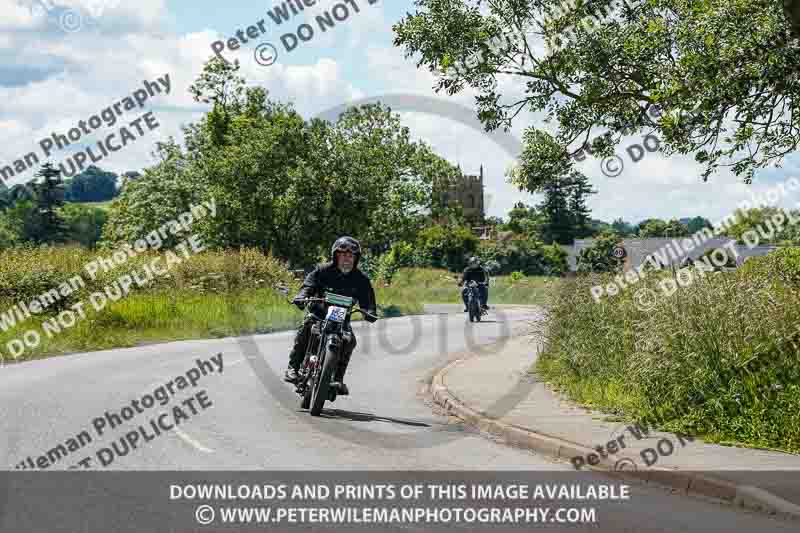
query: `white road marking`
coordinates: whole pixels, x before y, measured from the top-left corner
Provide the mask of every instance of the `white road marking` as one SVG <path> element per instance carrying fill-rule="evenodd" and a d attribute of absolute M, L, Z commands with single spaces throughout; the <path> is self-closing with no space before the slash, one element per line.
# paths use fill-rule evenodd
<path fill-rule="evenodd" d="M 174 432 L 183 440 L 198 450 L 205 453 L 213 453 L 214 451 L 206 447 L 183 432 L 179 428 L 175 427 Z"/>
<path fill-rule="evenodd" d="M 249 358 L 245 358 L 229 363 L 226 364 L 225 367 L 230 367 L 240 363 L 245 362 L 246 359 L 255 359 L 255 357 L 247 357 Z"/>
<path fill-rule="evenodd" d="M 175 426 L 174 430 L 175 434 L 185 442 L 199 451 L 206 453 L 214 453 L 214 450 L 206 447 L 201 443 L 194 439 Z M 151 393 L 155 385 L 163 383 L 160 381 L 156 381 L 141 394 Z M 249 358 L 242 358 L 242 359 L 226 364 L 225 367 L 230 367 L 243 362 Z M 256 357 L 249 357 L 250 360 Z M 166 365 L 158 365 L 160 367 Z"/>

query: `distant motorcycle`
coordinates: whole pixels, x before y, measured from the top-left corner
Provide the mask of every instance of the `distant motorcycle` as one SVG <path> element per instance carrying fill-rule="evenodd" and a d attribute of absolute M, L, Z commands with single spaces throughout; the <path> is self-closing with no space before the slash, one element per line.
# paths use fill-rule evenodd
<path fill-rule="evenodd" d="M 487 310 L 482 308 L 480 303 L 479 286 L 488 284 L 484 283 L 481 283 L 471 280 L 466 285 L 467 290 L 466 294 L 467 298 L 467 308 L 470 322 L 481 322 L 481 316 L 488 314 Z"/>
<path fill-rule="evenodd" d="M 315 302 L 324 304 L 325 318 L 323 319 L 312 313 L 308 315 L 314 319 L 304 360 L 298 373 L 299 377 L 296 392 L 302 396 L 301 408 L 309 409 L 312 416 L 320 416 L 325 401 L 335 401 L 339 390 L 331 386 L 331 382 L 339 363 L 343 343 L 351 341 L 350 319 L 353 313 L 359 312 L 366 317 L 379 318 L 362 309 L 353 309 L 354 299 L 349 297 L 328 292 L 321 298 L 306 298 L 300 301 L 307 304 Z"/>

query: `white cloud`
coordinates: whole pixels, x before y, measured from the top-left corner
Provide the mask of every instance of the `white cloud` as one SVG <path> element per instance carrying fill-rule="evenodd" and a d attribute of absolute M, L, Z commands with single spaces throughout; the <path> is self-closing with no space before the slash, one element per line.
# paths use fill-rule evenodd
<path fill-rule="evenodd" d="M 15 0 L 0 0 L 0 30 L 26 30 L 34 28 L 42 24 L 41 19 L 35 15 L 30 7 L 22 4 Z"/>
<path fill-rule="evenodd" d="M 181 124 L 200 118 L 201 113 L 180 110 L 204 107 L 194 101 L 187 90 L 212 54 L 210 43 L 222 36 L 211 30 L 183 35 L 160 35 L 155 31 L 124 33 L 113 37 L 100 32 L 87 30 L 70 35 L 68 39 L 20 33 L 15 35 L 33 63 L 44 57 L 53 58 L 64 65 L 63 70 L 40 81 L 33 81 L 17 86 L 0 86 L 0 100 L 13 103 L 14 115 L 0 117 L 9 127 L 0 130 L 0 165 L 6 165 L 34 150 L 43 159 L 43 154 L 37 143 L 54 132 L 63 133 L 143 86 L 143 80 L 152 81 L 169 73 L 172 88 L 170 94 L 157 95 L 146 103 L 155 106 L 154 114 L 161 126 L 118 152 L 111 154 L 99 164 L 105 168 L 119 172 L 154 164 L 151 154 L 156 140 L 165 140 L 170 135 L 182 140 Z M 309 113 L 318 105 L 333 106 L 363 95 L 343 78 L 340 67 L 334 60 L 324 58 L 311 65 L 261 67 L 255 63 L 250 50 L 243 57 L 240 73 L 250 84 L 263 85 L 274 99 L 294 101 L 299 111 Z M 103 137 L 147 111 L 147 107 L 126 112 L 115 126 L 99 128 L 96 133 Z M 145 18 L 158 18 L 163 2 L 148 2 L 150 9 Z M 31 179 L 35 168 L 17 177 L 11 184 Z M 56 164 L 68 155 L 68 150 L 56 151 L 52 156 Z M 97 140 L 86 137 L 79 142 L 91 144 Z"/>
<path fill-rule="evenodd" d="M 17 1 L 0 0 L 0 29 L 0 57 L 8 79 L 0 79 L 0 101 L 10 104 L 0 111 L 0 167 L 37 148 L 39 140 L 56 132 L 62 133 L 140 87 L 143 82 L 169 73 L 173 91 L 151 99 L 160 127 L 99 164 L 118 173 L 152 164 L 153 143 L 170 135 L 182 140 L 181 125 L 203 115 L 187 90 L 212 54 L 210 42 L 227 37 L 214 30 L 204 29 L 177 35 L 163 29 L 169 17 L 165 0 L 142 0 L 137 3 L 110 1 L 96 18 L 90 17 L 95 0 L 65 0 L 58 3 L 88 13 L 84 29 L 67 37 Z M 279 61 L 268 68 L 258 65 L 253 58 L 254 46 L 245 45 L 237 52 L 226 52 L 241 62 L 240 74 L 251 84 L 265 87 L 273 99 L 292 102 L 306 118 L 355 99 L 389 93 L 419 94 L 461 104 L 474 119 L 475 93 L 468 89 L 452 96 L 435 93 L 436 77 L 404 56 L 403 50 L 386 44 L 392 22 L 382 4 L 371 5 L 359 0 L 360 13 L 352 13 L 348 19 L 306 45 L 317 47 L 312 64 L 294 65 Z M 705 183 L 699 178 L 702 168 L 688 156 L 669 157 L 649 152 L 640 162 L 633 164 L 624 148 L 637 138 L 631 137 L 617 149 L 627 168 L 618 178 L 606 178 L 600 171 L 600 161 L 590 156 L 580 166 L 600 193 L 589 198 L 594 217 L 609 221 L 620 216 L 633 223 L 649 217 L 672 218 L 700 215 L 713 219 L 725 216 L 752 190 L 763 190 L 769 186 L 758 181 L 748 188 L 728 172 L 720 172 Z M 505 182 L 504 172 L 515 160 L 486 134 L 440 116 L 404 111 L 400 115 L 415 137 L 425 141 L 450 162 L 460 164 L 465 173 L 477 173 L 483 163 L 489 215 L 504 215 L 517 201 L 534 202 L 536 197 L 524 194 Z M 505 101 L 511 101 L 525 93 L 524 81 L 510 77 L 497 80 Z M 521 113 L 514 121 L 512 134 L 520 138 L 525 127 L 534 123 L 542 127 L 542 114 Z M 122 117 L 118 125 L 98 131 L 107 134 L 146 111 L 137 109 Z M 296 28 L 300 18 L 279 29 L 271 26 L 273 43 L 289 27 Z M 330 0 L 305 13 L 307 20 L 334 5 Z M 351 72 L 366 72 L 362 79 L 349 78 Z M 67 151 L 54 153 L 61 160 Z"/>

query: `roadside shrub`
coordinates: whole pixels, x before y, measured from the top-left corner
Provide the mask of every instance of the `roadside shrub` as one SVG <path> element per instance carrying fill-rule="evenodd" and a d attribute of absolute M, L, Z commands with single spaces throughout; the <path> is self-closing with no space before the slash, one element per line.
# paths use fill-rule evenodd
<path fill-rule="evenodd" d="M 482 242 L 477 253 L 485 266 L 490 264 L 495 268 L 489 272 L 494 275 L 507 275 L 517 271 L 527 276 L 552 275 L 560 275 L 566 268 L 566 253 L 557 245 L 548 246 L 536 240 L 523 238 L 504 242 Z"/>
<path fill-rule="evenodd" d="M 522 280 L 526 277 L 525 276 L 522 272 L 518 271 L 515 271 L 510 274 L 510 280 L 513 282 L 517 282 Z"/>
<path fill-rule="evenodd" d="M 593 272 L 619 272 L 625 260 L 617 258 L 612 254 L 619 241 L 619 236 L 613 232 L 605 231 L 596 236 L 592 246 L 581 250 L 577 259 L 577 271 L 582 273 Z"/>
<path fill-rule="evenodd" d="M 542 246 L 542 252 L 546 268 L 545 275 L 555 275 L 559 276 L 565 273 L 568 269 L 568 253 L 562 247 L 557 244 L 553 243 L 554 244 Z"/>
<path fill-rule="evenodd" d="M 99 208 L 70 203 L 65 205 L 60 211 L 65 221 L 68 230 L 67 235 L 69 240 L 75 241 L 88 248 L 95 248 L 102 235 L 102 230 L 107 218 L 107 214 L 105 210 Z"/>
<path fill-rule="evenodd" d="M 434 225 L 423 230 L 419 233 L 416 244 L 420 254 L 430 260 L 429 266 L 436 268 L 446 268 L 452 271 L 457 271 L 465 268 L 469 256 L 473 254 L 478 248 L 479 240 L 469 228 L 458 226 L 446 226 Z"/>
<path fill-rule="evenodd" d="M 737 274 L 745 278 L 757 278 L 765 281 L 772 280 L 800 289 L 800 248 L 778 248 L 765 256 L 750 258 L 743 266 L 737 270 Z"/>
<path fill-rule="evenodd" d="M 35 297 L 58 287 L 63 283 L 77 275 L 88 277 L 82 267 L 92 259 L 92 254 L 79 246 L 35 246 L 30 245 L 10 248 L 0 252 L 0 301 L 7 307 L 22 301 L 27 304 Z M 84 289 L 75 293 L 59 297 L 47 310 L 60 310 L 78 301 L 81 294 L 88 294 Z"/>

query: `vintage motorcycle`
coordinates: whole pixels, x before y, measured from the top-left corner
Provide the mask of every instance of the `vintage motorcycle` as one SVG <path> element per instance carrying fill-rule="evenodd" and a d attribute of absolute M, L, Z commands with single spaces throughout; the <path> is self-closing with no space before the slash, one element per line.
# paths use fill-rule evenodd
<path fill-rule="evenodd" d="M 324 304 L 325 319 L 313 313 L 309 313 L 315 320 L 311 327 L 311 332 L 304 360 L 299 371 L 296 392 L 302 396 L 301 408 L 309 409 L 312 416 L 320 416 L 325 400 L 334 401 L 340 392 L 337 387 L 331 386 L 331 381 L 338 366 L 343 345 L 351 340 L 350 319 L 353 313 L 359 312 L 366 317 L 377 319 L 379 318 L 362 309 L 353 309 L 356 300 L 349 297 L 326 292 L 323 298 L 306 298 L 299 301 L 308 304 L 317 303 Z"/>
<path fill-rule="evenodd" d="M 481 322 L 481 316 L 488 314 L 487 310 L 482 308 L 480 303 L 479 286 L 482 285 L 488 285 L 485 283 L 481 283 L 471 280 L 466 284 L 467 308 L 470 322 Z"/>

